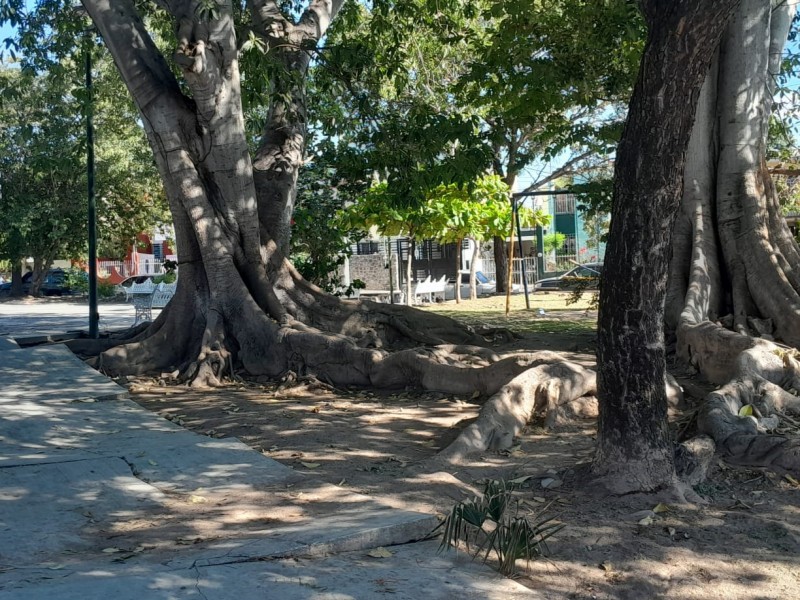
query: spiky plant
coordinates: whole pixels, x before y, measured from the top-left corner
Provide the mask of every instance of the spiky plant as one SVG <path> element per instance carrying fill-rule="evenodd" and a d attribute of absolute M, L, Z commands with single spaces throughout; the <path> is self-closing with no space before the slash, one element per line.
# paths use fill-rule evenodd
<path fill-rule="evenodd" d="M 511 576 L 515 571 L 517 560 L 523 559 L 529 562 L 547 553 L 546 540 L 565 526 L 550 516 L 544 516 L 550 505 L 545 505 L 537 514 L 534 520 L 519 516 L 519 505 L 512 492 L 520 486 L 513 481 L 497 480 L 486 482 L 482 497 L 457 503 L 448 516 L 434 531 L 442 530 L 442 538 L 439 548 L 439 552 L 455 547 L 462 541 L 474 559 L 482 554 L 485 563 L 494 551 L 497 557 L 500 572 Z M 473 545 L 477 546 L 473 554 L 470 549 Z"/>

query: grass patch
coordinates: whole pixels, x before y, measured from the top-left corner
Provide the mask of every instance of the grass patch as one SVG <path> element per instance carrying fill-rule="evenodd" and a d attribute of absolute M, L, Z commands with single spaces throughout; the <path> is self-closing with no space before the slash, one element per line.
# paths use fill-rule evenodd
<path fill-rule="evenodd" d="M 505 327 L 519 334 L 593 334 L 596 330 L 596 311 L 588 310 L 590 298 L 587 294 L 579 303 L 566 306 L 566 300 L 571 295 L 567 292 L 549 292 L 530 295 L 530 310 L 526 309 L 524 296 L 519 294 L 512 296 L 510 314 L 505 316 L 505 296 L 494 296 L 473 301 L 466 300 L 457 305 L 454 301 L 430 305 L 423 308 L 452 318 L 469 325 L 476 326 L 485 324 L 496 327 Z M 544 315 L 540 315 L 540 309 L 544 311 Z"/>

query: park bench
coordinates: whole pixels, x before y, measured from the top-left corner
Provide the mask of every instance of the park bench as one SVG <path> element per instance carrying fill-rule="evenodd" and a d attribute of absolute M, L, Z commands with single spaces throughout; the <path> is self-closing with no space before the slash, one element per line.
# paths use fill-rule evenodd
<path fill-rule="evenodd" d="M 447 283 L 447 277 L 445 274 L 441 279 L 433 280 L 430 275 L 424 280 L 416 285 L 414 292 L 414 302 L 418 304 L 425 300 L 432 303 L 434 294 L 440 294 L 443 299 Z"/>
<path fill-rule="evenodd" d="M 142 283 L 134 283 L 130 286 L 117 286 L 118 290 L 125 293 L 126 296 L 125 301 L 130 302 L 133 297 L 140 294 L 150 294 L 154 291 L 156 286 L 151 279 L 149 279 Z"/>
<path fill-rule="evenodd" d="M 149 292 L 147 287 L 139 288 L 136 292 L 131 294 L 131 298 L 135 309 L 135 317 L 134 326 L 141 321 L 152 321 L 152 308 L 163 308 L 167 305 L 174 295 L 177 287 L 177 283 L 168 284 L 164 283 L 160 283 L 155 286 L 151 283 Z M 141 286 L 145 286 L 145 284 L 137 284 Z"/>
<path fill-rule="evenodd" d="M 362 298 L 373 300 L 384 303 L 390 303 L 394 297 L 394 303 L 402 304 L 404 300 L 404 294 L 402 290 L 365 290 L 360 290 L 359 297 Z"/>

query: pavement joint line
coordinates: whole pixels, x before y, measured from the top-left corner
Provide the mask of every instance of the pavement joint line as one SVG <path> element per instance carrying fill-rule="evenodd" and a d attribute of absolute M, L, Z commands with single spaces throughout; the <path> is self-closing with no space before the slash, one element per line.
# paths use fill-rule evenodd
<path fill-rule="evenodd" d="M 227 553 L 217 556 L 198 558 L 186 567 L 177 566 L 170 570 L 179 571 L 187 569 L 209 569 L 217 567 L 239 564 L 266 562 L 274 562 L 294 558 L 317 558 L 323 556 L 331 556 L 345 552 L 351 552 L 359 550 L 337 550 L 334 544 L 304 544 L 306 553 L 298 553 L 296 549 L 292 551 L 261 556 L 231 556 Z M 383 544 L 387 548 L 405 546 L 432 540 L 438 536 L 429 536 L 423 538 L 400 542 Z M 317 547 L 331 546 L 329 550 L 321 552 L 309 552 Z M 363 548 L 364 552 L 375 546 L 370 545 Z M 227 556 L 231 560 L 224 560 Z M 257 543 L 256 540 L 250 543 Z"/>
<path fill-rule="evenodd" d="M 0 464 L 0 469 L 8 469 L 21 468 L 44 465 L 53 465 L 74 463 L 88 461 L 96 460 L 104 458 L 123 458 L 110 455 L 98 455 L 94 456 L 89 456 L 81 458 L 77 458 L 60 460 L 56 460 L 44 462 L 32 462 L 24 464 L 6 465 Z"/>

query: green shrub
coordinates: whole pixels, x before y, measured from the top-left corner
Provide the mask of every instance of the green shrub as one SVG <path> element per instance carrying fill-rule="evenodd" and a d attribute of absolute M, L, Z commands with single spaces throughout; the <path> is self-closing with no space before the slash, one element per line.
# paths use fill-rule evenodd
<path fill-rule="evenodd" d="M 166 274 L 155 276 L 152 281 L 156 284 L 164 282 L 168 284 L 173 283 L 177 280 L 177 274 L 173 271 L 169 271 L 165 273 Z"/>
<path fill-rule="evenodd" d="M 82 270 L 74 268 L 64 269 L 64 286 L 73 292 L 72 293 L 84 294 L 88 292 L 89 287 L 88 276 L 86 272 Z"/>
<path fill-rule="evenodd" d="M 97 289 L 99 298 L 111 298 L 115 296 L 117 292 L 117 286 L 112 283 L 108 281 L 98 281 Z"/>

